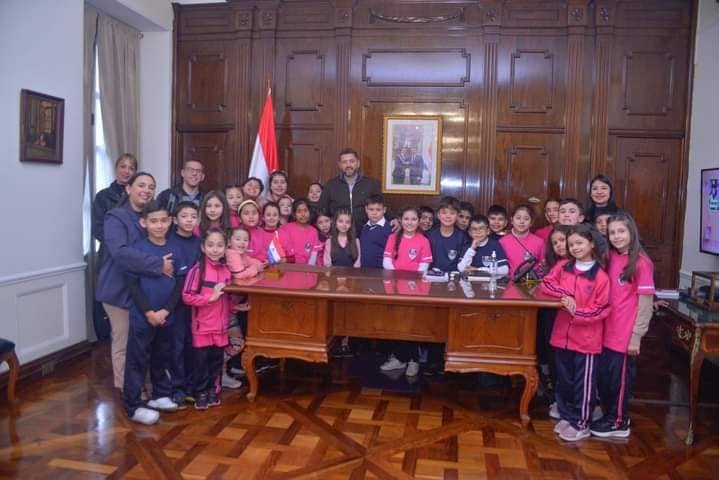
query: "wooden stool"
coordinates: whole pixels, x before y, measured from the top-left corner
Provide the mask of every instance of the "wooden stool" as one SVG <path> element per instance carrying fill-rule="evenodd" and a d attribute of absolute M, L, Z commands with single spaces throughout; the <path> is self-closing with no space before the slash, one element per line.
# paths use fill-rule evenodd
<path fill-rule="evenodd" d="M 13 404 L 15 400 L 15 390 L 19 369 L 19 362 L 15 352 L 15 344 L 7 339 L 0 338 L 0 364 L 7 361 L 9 368 L 9 374 L 7 388 L 8 403 Z"/>

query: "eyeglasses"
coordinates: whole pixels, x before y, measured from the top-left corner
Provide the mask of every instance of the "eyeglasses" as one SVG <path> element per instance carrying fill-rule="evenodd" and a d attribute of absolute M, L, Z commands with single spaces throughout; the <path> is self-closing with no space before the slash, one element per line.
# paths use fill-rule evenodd
<path fill-rule="evenodd" d="M 184 170 L 189 173 L 192 174 L 201 174 L 203 173 L 203 169 L 198 169 L 189 167 L 185 167 Z"/>

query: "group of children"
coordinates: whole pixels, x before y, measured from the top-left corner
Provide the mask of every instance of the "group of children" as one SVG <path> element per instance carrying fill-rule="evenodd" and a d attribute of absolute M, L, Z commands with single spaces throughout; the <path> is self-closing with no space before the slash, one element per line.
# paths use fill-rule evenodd
<path fill-rule="evenodd" d="M 148 341 L 173 348 L 153 348 L 150 364 L 153 388 L 167 393 L 165 400 L 147 405 L 160 410 L 177 408 L 188 393 L 194 397 L 195 408 L 203 409 L 220 404 L 219 394 L 226 355 L 237 356 L 242 350 L 244 299 L 225 294 L 224 287 L 235 279 L 257 276 L 268 263 L 290 263 L 425 272 L 431 268 L 444 272 L 475 270 L 488 271 L 490 257 L 497 274 L 511 276 L 528 262 L 537 279 L 543 277 L 540 291 L 561 301 L 562 309 L 548 311 L 539 319 L 538 340 L 540 367 L 554 386 L 556 401 L 549 414 L 559 419 L 554 431 L 564 440 L 573 441 L 590 436 L 628 436 L 631 429 L 627 409 L 635 367 L 633 362 L 648 324 L 654 291 L 652 262 L 642 249 L 634 219 L 614 206 L 609 179 L 602 176 L 593 179 L 587 212 L 577 199 L 547 200 L 543 206 L 547 225 L 533 231 L 534 211 L 530 205 L 517 205 L 510 214 L 501 206 L 493 205 L 485 215 L 475 213 L 472 205 L 447 196 L 441 199 L 436 211 L 426 206 L 403 208 L 395 218 L 389 218 L 382 195 L 371 196 L 364 207 L 368 221 L 357 231 L 351 211 L 340 210 L 332 216 L 317 209 L 322 186 L 312 183 L 306 198 L 291 199 L 287 194 L 287 176 L 278 171 L 270 178 L 270 194 L 262 197 L 263 183 L 253 177 L 241 185 L 207 193 L 199 207 L 189 202 L 179 204 L 174 212 L 167 212 L 155 202 L 147 203 L 140 224 L 148 231 L 141 247 L 161 256 L 173 254 L 176 276 L 184 279 L 173 283 L 166 278 L 130 278 L 132 298 L 131 335 L 153 337 Z M 140 390 L 149 359 L 137 354 L 129 341 L 125 394 L 129 414 L 141 405 Z M 403 369 L 409 377 L 419 373 L 417 344 L 394 342 L 382 370 Z M 164 338 L 162 331 L 172 319 L 191 325 L 184 338 L 180 326 L 167 331 L 171 338 Z M 592 421 L 592 412 L 599 401 L 604 415 Z M 185 371 L 175 372 L 172 363 L 184 366 Z M 170 371 L 169 379 L 161 374 L 164 368 Z M 602 191 L 595 195 L 597 183 Z M 341 347 L 347 353 L 347 341 Z"/>

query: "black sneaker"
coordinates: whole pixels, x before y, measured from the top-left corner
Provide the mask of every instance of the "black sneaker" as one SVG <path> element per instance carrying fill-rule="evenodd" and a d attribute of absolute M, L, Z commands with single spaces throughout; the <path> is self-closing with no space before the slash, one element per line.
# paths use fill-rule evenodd
<path fill-rule="evenodd" d="M 211 407 L 221 406 L 221 401 L 215 391 L 210 391 L 208 394 L 208 406 Z"/>
<path fill-rule="evenodd" d="M 178 405 L 178 410 L 183 410 L 187 408 L 186 396 L 184 392 L 179 392 L 173 395 L 172 394 L 171 399 L 174 403 Z"/>
<path fill-rule="evenodd" d="M 207 391 L 202 393 L 198 394 L 195 395 L 195 409 L 198 410 L 206 410 L 209 408 L 208 399 L 208 395 Z"/>
<path fill-rule="evenodd" d="M 605 416 L 602 418 L 591 424 L 590 429 L 592 435 L 603 438 L 628 438 L 631 432 L 630 426 L 632 421 L 628 418 L 625 418 L 618 426 L 615 421 Z"/>

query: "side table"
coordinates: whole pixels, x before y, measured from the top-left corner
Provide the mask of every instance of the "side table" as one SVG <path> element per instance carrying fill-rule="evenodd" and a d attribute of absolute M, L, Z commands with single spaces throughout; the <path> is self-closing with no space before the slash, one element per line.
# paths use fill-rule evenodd
<path fill-rule="evenodd" d="M 692 445 L 694 441 L 694 433 L 701 369 L 703 361 L 706 356 L 714 356 L 719 355 L 719 312 L 714 312 L 701 308 L 687 300 L 683 295 L 679 300 L 667 301 L 668 305 L 661 307 L 664 314 L 660 317 L 668 323 L 671 330 L 673 343 L 679 346 L 690 353 L 690 411 L 688 431 L 686 441 L 686 445 Z"/>

